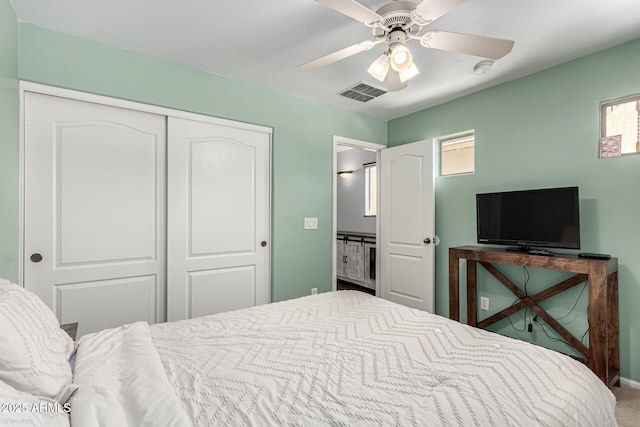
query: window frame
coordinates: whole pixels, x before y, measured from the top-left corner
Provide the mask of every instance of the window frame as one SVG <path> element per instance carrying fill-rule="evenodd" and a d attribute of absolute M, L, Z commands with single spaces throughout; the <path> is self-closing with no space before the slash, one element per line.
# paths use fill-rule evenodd
<path fill-rule="evenodd" d="M 607 136 L 606 126 L 607 118 L 607 114 L 606 112 L 607 108 L 622 104 L 634 102 L 640 102 L 640 93 L 635 94 L 604 101 L 600 103 L 600 137 L 598 142 L 599 154 L 602 152 L 600 150 L 602 138 Z M 636 151 L 627 153 L 621 152 L 621 156 L 640 154 L 640 134 L 636 143 Z M 640 110 L 638 113 L 638 122 L 639 134 L 640 132 Z"/>
<path fill-rule="evenodd" d="M 364 176 L 364 217 L 377 217 L 377 162 L 371 162 L 363 164 Z M 373 185 L 371 182 L 371 171 L 373 171 Z M 373 195 L 373 201 L 371 196 L 371 195 Z"/>
<path fill-rule="evenodd" d="M 438 148 L 438 156 L 439 160 L 438 165 L 438 177 L 448 177 L 466 175 L 470 175 L 475 173 L 475 157 L 476 140 L 475 129 L 465 131 L 440 137 L 436 139 Z M 444 161 L 443 148 L 448 144 L 452 144 L 457 142 L 462 143 L 472 138 L 473 144 L 473 168 L 471 171 L 443 174 L 443 159 Z"/>

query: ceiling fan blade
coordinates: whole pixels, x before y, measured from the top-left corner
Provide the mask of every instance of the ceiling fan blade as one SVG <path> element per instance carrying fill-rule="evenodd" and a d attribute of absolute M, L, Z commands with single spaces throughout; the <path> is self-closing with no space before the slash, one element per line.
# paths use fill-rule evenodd
<path fill-rule="evenodd" d="M 377 43 L 370 41 L 364 41 L 359 43 L 358 43 L 329 54 L 306 63 L 298 66 L 300 70 L 308 71 L 328 65 L 346 58 L 353 55 L 372 48 Z"/>
<path fill-rule="evenodd" d="M 463 53 L 496 60 L 501 58 L 510 52 L 514 45 L 514 41 L 483 36 L 450 32 L 442 31 L 432 31 L 424 34 L 420 40 L 421 45 L 425 47 L 457 52 Z"/>
<path fill-rule="evenodd" d="M 399 73 L 391 68 L 390 68 L 388 72 L 387 79 L 387 90 L 391 92 L 400 91 L 408 86 L 408 82 L 402 82 L 400 79 Z"/>
<path fill-rule="evenodd" d="M 424 0 L 416 6 L 415 12 L 427 22 L 433 21 L 452 10 L 467 0 Z"/>
<path fill-rule="evenodd" d="M 318 2 L 347 16 L 348 16 L 365 24 L 369 24 L 382 20 L 381 16 L 354 0 L 315 0 Z"/>

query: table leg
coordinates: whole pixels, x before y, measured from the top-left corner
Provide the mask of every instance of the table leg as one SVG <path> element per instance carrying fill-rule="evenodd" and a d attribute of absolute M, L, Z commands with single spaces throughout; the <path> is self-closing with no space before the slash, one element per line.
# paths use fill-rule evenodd
<path fill-rule="evenodd" d="M 616 271 L 609 275 L 608 280 L 608 296 L 609 300 L 607 304 L 609 316 L 608 329 L 608 365 L 609 369 L 613 369 L 615 375 L 617 375 L 617 379 L 613 385 L 620 387 L 620 381 L 619 370 L 620 366 L 619 343 L 619 313 L 618 290 L 618 272 Z"/>
<path fill-rule="evenodd" d="M 459 259 L 450 248 L 449 255 L 449 318 L 453 320 L 459 321 Z"/>
<path fill-rule="evenodd" d="M 473 326 L 477 326 L 477 286 L 476 261 L 467 260 L 466 264 L 467 270 L 467 302 L 468 300 L 467 309 L 467 324 Z"/>
<path fill-rule="evenodd" d="M 607 385 L 608 380 L 607 375 L 608 361 L 607 352 L 609 348 L 607 338 L 609 316 L 607 311 L 608 307 L 606 266 L 602 263 L 598 264 L 593 264 L 589 269 L 589 309 L 588 313 L 589 333 L 589 347 L 590 351 L 589 366 L 598 377 Z"/>

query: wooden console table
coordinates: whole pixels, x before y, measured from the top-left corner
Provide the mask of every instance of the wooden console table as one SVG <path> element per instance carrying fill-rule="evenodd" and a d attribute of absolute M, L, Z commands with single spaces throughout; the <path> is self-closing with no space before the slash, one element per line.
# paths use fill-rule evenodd
<path fill-rule="evenodd" d="M 619 367 L 618 270 L 618 259 L 600 260 L 580 258 L 575 255 L 557 254 L 551 257 L 515 252 L 510 252 L 500 249 L 469 246 L 449 248 L 449 318 L 460 322 L 459 261 L 465 258 L 467 269 L 466 279 L 467 289 L 467 324 L 481 328 L 484 328 L 526 308 L 530 309 L 582 355 L 588 367 L 608 386 L 620 386 Z M 588 324 L 589 328 L 589 348 L 585 345 L 538 305 L 540 302 L 588 280 L 589 294 Z M 476 274 L 477 262 L 519 298 L 515 304 L 479 322 L 477 320 L 477 279 Z M 494 263 L 564 271 L 576 274 L 534 295 L 527 295 L 495 268 Z"/>

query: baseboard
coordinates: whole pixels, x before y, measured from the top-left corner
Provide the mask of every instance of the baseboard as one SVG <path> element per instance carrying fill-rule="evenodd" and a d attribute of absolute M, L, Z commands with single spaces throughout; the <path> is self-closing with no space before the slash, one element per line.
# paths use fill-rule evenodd
<path fill-rule="evenodd" d="M 632 388 L 639 389 L 640 389 L 640 382 L 635 381 L 625 378 L 621 378 L 620 380 L 621 384 Z"/>

